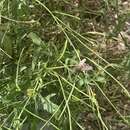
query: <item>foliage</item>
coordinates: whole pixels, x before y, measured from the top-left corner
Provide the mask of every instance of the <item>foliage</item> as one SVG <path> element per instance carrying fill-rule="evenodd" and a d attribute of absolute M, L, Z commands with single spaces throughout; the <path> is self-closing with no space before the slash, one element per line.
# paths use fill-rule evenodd
<path fill-rule="evenodd" d="M 129 129 L 130 120 L 129 101 L 130 95 L 129 91 L 130 81 L 130 48 L 129 44 L 130 40 L 129 35 L 129 10 L 124 9 L 125 2 L 117 0 L 36 0 L 1 0 L 0 3 L 0 129 L 3 130 L 41 130 L 45 129 L 60 130 L 108 130 Z M 127 4 L 130 5 L 129 1 Z"/>

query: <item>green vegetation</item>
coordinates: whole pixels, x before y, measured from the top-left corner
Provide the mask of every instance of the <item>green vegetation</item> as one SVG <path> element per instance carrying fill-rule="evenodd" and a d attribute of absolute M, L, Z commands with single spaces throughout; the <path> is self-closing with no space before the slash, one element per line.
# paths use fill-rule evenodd
<path fill-rule="evenodd" d="M 129 9 L 130 5 L 130 1 L 118 0 L 1 0 L 0 3 L 0 130 L 130 130 L 130 34 L 130 25 L 129 21 L 130 11 Z"/>

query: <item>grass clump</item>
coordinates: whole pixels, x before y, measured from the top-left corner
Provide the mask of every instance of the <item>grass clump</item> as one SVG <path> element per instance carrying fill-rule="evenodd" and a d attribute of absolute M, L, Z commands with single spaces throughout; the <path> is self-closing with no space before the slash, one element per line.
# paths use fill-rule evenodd
<path fill-rule="evenodd" d="M 130 55 L 129 50 L 129 9 L 124 9 L 125 4 L 130 5 L 129 1 L 121 1 L 115 0 L 111 1 L 105 0 L 66 0 L 34 0 L 30 1 L 20 0 L 19 1 L 13 0 L 2 0 L 0 3 L 0 128 L 3 130 L 72 130 L 119 130 L 125 130 L 129 129 L 130 117 L 129 104 L 130 92 L 129 94 L 130 63 L 129 59 Z"/>

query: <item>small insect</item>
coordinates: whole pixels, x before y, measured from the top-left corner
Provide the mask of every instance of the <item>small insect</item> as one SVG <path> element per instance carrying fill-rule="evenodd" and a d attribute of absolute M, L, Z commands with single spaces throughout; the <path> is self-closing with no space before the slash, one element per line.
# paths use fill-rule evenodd
<path fill-rule="evenodd" d="M 86 59 L 84 59 L 80 61 L 79 64 L 76 65 L 75 68 L 76 71 L 86 72 L 94 69 L 93 68 L 93 67 L 88 64 L 84 63 L 86 62 Z"/>
<path fill-rule="evenodd" d="M 78 7 L 79 5 L 80 0 L 74 0 L 73 2 L 75 7 Z"/>

